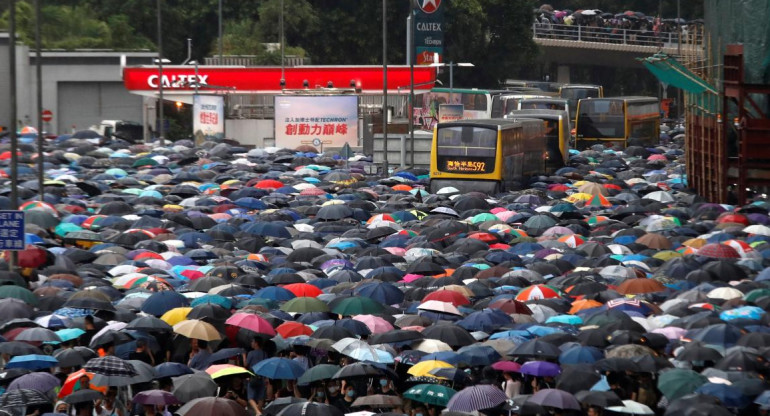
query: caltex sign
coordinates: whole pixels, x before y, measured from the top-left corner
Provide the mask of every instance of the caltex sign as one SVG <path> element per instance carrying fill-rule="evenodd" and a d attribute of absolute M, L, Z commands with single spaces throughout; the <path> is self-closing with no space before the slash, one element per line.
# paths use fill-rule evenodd
<path fill-rule="evenodd" d="M 415 64 L 420 65 L 429 65 L 433 63 L 434 56 L 439 56 L 439 62 L 442 62 L 444 33 L 443 32 L 443 8 L 441 8 L 441 0 L 417 0 L 419 7 L 415 12 Z"/>
<path fill-rule="evenodd" d="M 442 0 L 418 0 L 419 6 L 424 13 L 431 14 L 435 12 L 439 9 Z"/>

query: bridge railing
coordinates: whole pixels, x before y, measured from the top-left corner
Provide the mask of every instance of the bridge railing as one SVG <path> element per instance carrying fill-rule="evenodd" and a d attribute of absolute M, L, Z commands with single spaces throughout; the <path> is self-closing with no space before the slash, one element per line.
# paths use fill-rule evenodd
<path fill-rule="evenodd" d="M 666 47 L 676 47 L 681 41 L 682 45 L 698 44 L 702 44 L 702 32 L 693 33 L 663 32 L 656 33 L 650 30 L 646 31 L 611 27 L 601 27 L 555 24 L 546 24 L 535 22 L 533 26 L 533 38 L 538 39 L 552 39 L 589 42 L 607 43 L 639 46 Z"/>

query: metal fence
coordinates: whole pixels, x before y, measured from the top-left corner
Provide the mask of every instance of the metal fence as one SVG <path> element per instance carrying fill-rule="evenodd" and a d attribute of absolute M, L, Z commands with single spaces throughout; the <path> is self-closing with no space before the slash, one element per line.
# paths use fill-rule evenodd
<path fill-rule="evenodd" d="M 650 30 L 639 30 L 611 27 L 586 26 L 572 25 L 534 23 L 532 28 L 534 39 L 554 39 L 587 42 L 592 42 L 655 47 L 674 47 L 678 44 L 702 44 L 702 30 L 688 30 L 680 32 L 662 32 L 656 33 Z"/>

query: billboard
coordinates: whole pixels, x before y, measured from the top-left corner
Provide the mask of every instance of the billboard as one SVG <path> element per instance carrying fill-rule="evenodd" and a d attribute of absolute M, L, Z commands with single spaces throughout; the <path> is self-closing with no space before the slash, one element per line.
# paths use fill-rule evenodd
<path fill-rule="evenodd" d="M 464 105 L 460 104 L 439 104 L 439 122 L 445 122 L 462 120 L 464 111 Z"/>
<path fill-rule="evenodd" d="M 223 138 L 225 133 L 224 128 L 225 124 L 224 109 L 224 97 L 217 95 L 195 95 L 193 98 L 193 134 L 197 144 L 208 137 Z"/>
<path fill-rule="evenodd" d="M 302 145 L 311 145 L 320 150 L 325 147 L 342 147 L 346 142 L 354 145 L 358 144 L 358 97 L 354 95 L 322 96 L 302 96 L 284 95 L 275 97 L 275 140 L 276 146 L 294 149 Z"/>

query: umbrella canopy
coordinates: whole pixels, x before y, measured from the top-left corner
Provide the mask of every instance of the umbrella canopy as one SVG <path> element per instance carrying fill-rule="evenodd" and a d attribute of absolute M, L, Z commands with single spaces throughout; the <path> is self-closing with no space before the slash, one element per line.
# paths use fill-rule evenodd
<path fill-rule="evenodd" d="M 450 411 L 454 411 L 470 413 L 479 410 L 492 408 L 497 406 L 504 402 L 508 399 L 504 392 L 496 386 L 487 384 L 471 386 L 459 391 L 450 398 L 446 408 Z"/>

